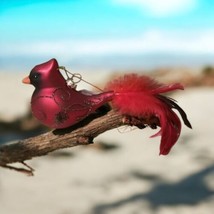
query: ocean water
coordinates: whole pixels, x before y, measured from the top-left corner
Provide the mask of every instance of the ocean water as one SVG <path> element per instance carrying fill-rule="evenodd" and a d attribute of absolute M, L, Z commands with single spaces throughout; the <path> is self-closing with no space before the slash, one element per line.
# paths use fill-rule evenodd
<path fill-rule="evenodd" d="M 214 66 L 214 54 L 182 54 L 158 53 L 154 54 L 152 53 L 150 54 L 124 54 L 104 55 L 96 56 L 98 55 L 83 56 L 73 57 L 65 59 L 63 57 L 51 56 L 5 56 L 0 58 L 0 72 L 4 71 L 15 72 L 24 72 L 29 70 L 37 64 L 47 61 L 52 58 L 56 58 L 58 60 L 59 64 L 74 70 L 98 70 L 102 69 L 114 71 L 117 70 L 139 70 L 143 69 L 148 71 L 164 67 L 184 67 L 195 68 L 202 67 L 207 65 Z"/>

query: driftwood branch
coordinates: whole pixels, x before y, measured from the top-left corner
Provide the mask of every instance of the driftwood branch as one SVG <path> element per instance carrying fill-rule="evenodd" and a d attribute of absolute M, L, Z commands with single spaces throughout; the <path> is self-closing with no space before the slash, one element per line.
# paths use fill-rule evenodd
<path fill-rule="evenodd" d="M 85 145 L 93 143 L 94 138 L 106 131 L 125 125 L 137 126 L 139 128 L 145 128 L 145 124 L 149 125 L 152 128 L 156 128 L 156 125 L 158 125 L 158 121 L 154 118 L 148 120 L 136 118 L 129 118 L 113 110 L 111 110 L 103 115 L 98 114 L 94 114 L 89 117 L 78 124 L 66 129 L 58 130 L 51 131 L 41 135 L 23 140 L 17 142 L 12 144 L 8 144 L 0 146 L 0 166 L 4 167 L 18 171 L 24 172 L 30 175 L 34 174 L 33 173 L 33 169 L 24 162 L 35 157 L 47 155 L 49 153 L 59 149 L 77 146 L 80 145 Z M 15 163 L 16 161 L 25 165 L 25 168 L 17 168 L 7 164 Z"/>

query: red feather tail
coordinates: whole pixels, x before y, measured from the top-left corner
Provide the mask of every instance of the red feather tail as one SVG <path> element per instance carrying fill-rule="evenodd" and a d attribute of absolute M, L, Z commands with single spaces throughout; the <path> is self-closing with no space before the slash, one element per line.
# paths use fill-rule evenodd
<path fill-rule="evenodd" d="M 180 120 L 173 110 L 172 112 L 173 108 L 177 109 L 186 125 L 191 128 L 191 124 L 190 124 L 184 111 L 170 98 L 169 98 L 159 94 L 179 89 L 183 89 L 182 85 L 178 83 L 169 85 L 163 85 L 146 76 L 139 76 L 135 74 L 129 74 L 115 80 L 111 82 L 107 85 L 107 90 L 112 90 L 115 92 L 115 96 L 112 102 L 113 106 L 117 109 L 123 114 L 140 118 L 152 118 L 156 117 L 158 120 L 161 128 L 159 132 L 152 136 L 153 137 L 161 135 L 160 154 L 166 155 L 177 141 L 180 135 L 181 129 L 181 124 Z"/>

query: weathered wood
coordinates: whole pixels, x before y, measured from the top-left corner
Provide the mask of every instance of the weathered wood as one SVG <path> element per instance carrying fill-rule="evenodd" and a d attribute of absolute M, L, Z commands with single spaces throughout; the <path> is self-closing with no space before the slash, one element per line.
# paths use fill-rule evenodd
<path fill-rule="evenodd" d="M 0 166 L 5 167 L 30 174 L 32 175 L 33 169 L 27 165 L 24 161 L 31 159 L 35 157 L 47 155 L 49 153 L 59 149 L 77 146 L 80 145 L 85 145 L 93 143 L 94 138 L 106 131 L 119 127 L 123 125 L 134 125 L 141 129 L 146 127 L 144 124 L 148 124 L 152 128 L 158 124 L 158 121 L 150 118 L 149 120 L 134 118 L 127 117 L 117 112 L 117 111 L 112 110 L 103 115 L 94 114 L 89 117 L 76 125 L 66 129 L 56 130 L 45 133 L 38 136 L 19 141 L 12 144 L 8 144 L 0 146 Z M 16 168 L 7 164 L 16 163 L 14 162 L 19 162 L 24 164 L 29 169 Z"/>

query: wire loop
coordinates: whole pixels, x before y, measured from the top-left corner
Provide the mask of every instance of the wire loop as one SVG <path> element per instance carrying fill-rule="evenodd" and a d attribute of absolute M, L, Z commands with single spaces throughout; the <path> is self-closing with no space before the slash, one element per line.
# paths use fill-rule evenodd
<path fill-rule="evenodd" d="M 103 92 L 104 91 L 100 88 L 87 81 L 83 79 L 81 74 L 77 73 L 72 73 L 69 71 L 63 66 L 59 66 L 59 69 L 63 70 L 65 72 L 67 79 L 66 78 L 67 85 L 73 88 L 76 88 L 78 83 L 82 81 L 95 88 L 98 89 L 98 90 Z"/>

